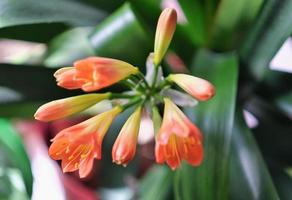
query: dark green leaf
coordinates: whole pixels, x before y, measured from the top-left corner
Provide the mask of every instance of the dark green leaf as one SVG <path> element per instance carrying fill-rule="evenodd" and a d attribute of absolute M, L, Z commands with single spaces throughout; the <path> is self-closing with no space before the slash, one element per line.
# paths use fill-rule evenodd
<path fill-rule="evenodd" d="M 13 166 L 19 168 L 22 174 L 28 194 L 31 195 L 32 193 L 32 183 L 33 179 L 29 160 L 19 136 L 11 125 L 9 121 L 2 119 L 0 119 L 0 143 L 4 145 L 4 146 L 10 154 L 11 162 L 15 165 Z"/>
<path fill-rule="evenodd" d="M 79 59 L 94 55 L 94 52 L 89 43 L 88 39 L 88 35 L 92 28 L 76 28 L 65 32 L 59 35 L 50 42 L 48 46 L 48 52 L 45 59 L 44 60 L 44 65 L 51 67 L 70 66 L 72 66 L 73 62 Z"/>
<path fill-rule="evenodd" d="M 8 199 L 9 199 L 9 197 L 12 192 L 12 186 L 11 182 L 7 173 L 5 173 L 7 169 L 9 164 L 10 164 L 9 161 L 8 156 L 6 151 L 1 143 L 0 144 L 0 198 L 1 200 Z"/>
<path fill-rule="evenodd" d="M 211 34 L 210 32 L 211 47 L 221 51 L 224 50 L 233 48 L 240 44 L 241 38 L 243 34 L 250 24 L 256 15 L 264 0 L 254 0 L 247 3 L 246 0 L 240 0 L 236 1 L 230 0 L 221 0 L 217 8 L 216 14 L 214 17 L 212 26 L 210 28 Z"/>
<path fill-rule="evenodd" d="M 4 64 L 0 64 L 0 104 L 13 103 L 25 101 L 36 101 L 38 102 L 51 100 L 71 96 L 75 94 L 80 94 L 80 91 L 69 91 L 61 88 L 56 85 L 55 77 L 53 77 L 54 69 L 50 69 L 39 66 L 17 65 Z"/>
<path fill-rule="evenodd" d="M 142 200 L 154 200 L 152 199 L 159 200 L 166 200 L 172 187 L 173 173 L 168 167 L 164 166 L 159 166 L 155 165 L 157 166 L 152 167 L 142 179 L 140 183 L 139 192 L 139 199 Z"/>
<path fill-rule="evenodd" d="M 74 1 L 64 0 L 37 1 L 32 0 L 1 0 L 0 5 L 0 28 L 17 25 L 41 23 L 63 22 L 75 26 L 93 25 L 97 24 L 100 20 L 104 18 L 105 13 L 101 11 Z"/>
<path fill-rule="evenodd" d="M 180 184 L 175 184 L 181 188 L 175 190 L 179 192 L 181 199 L 185 200 L 200 199 L 226 199 L 228 195 L 228 163 L 230 151 L 233 123 L 235 108 L 238 68 L 237 56 L 231 53 L 227 54 L 218 54 L 202 50 L 197 55 L 192 71 L 195 76 L 205 78 L 215 85 L 216 89 L 216 95 L 211 101 L 200 103 L 190 114 L 195 114 L 193 118 L 195 122 L 202 131 L 204 138 L 204 159 L 202 164 L 196 168 L 188 165 L 184 165 L 180 173 Z"/>
<path fill-rule="evenodd" d="M 255 93 L 261 96 L 266 99 L 272 100 L 285 94 L 291 91 L 292 79 L 292 75 L 291 73 L 279 72 L 281 71 L 268 70 L 263 79 L 260 83 L 256 85 L 256 89 Z M 250 79 L 249 82 L 251 82 Z"/>
<path fill-rule="evenodd" d="M 292 117 L 292 92 L 289 93 L 284 95 L 276 99 L 276 106 L 277 104 L 279 108 L 285 113 L 289 116 Z"/>
<path fill-rule="evenodd" d="M 2 28 L 0 30 L 0 38 L 5 38 L 21 40 L 36 42 L 40 42 L 45 43 L 52 39 L 54 36 L 62 32 L 67 29 L 68 29 L 68 25 L 67 25 L 60 23 L 39 23 L 37 24 L 19 25 Z"/>
<path fill-rule="evenodd" d="M 46 102 L 16 102 L 18 103 L 13 103 L 1 104 L 0 102 L 0 115 L 1 117 L 10 118 L 16 117 L 21 118 L 33 118 L 34 114 L 39 107 Z M 1 91 L 0 89 L 0 93 L 1 95 Z"/>
<path fill-rule="evenodd" d="M 203 7 L 204 7 L 203 3 L 199 1 L 181 0 L 180 0 L 180 4 L 188 21 L 188 24 L 187 31 L 190 36 L 194 45 L 201 45 L 206 44 L 208 35 L 207 32 L 206 20 L 204 15 L 204 11 Z"/>
<path fill-rule="evenodd" d="M 291 200 L 292 198 L 292 194 L 291 190 L 292 186 L 292 182 L 291 173 L 288 174 L 284 169 L 280 166 L 275 165 L 270 168 L 271 174 L 280 198 L 278 199 L 285 200 Z"/>
<path fill-rule="evenodd" d="M 73 0 L 84 4 L 87 4 L 91 6 L 93 6 L 99 9 L 105 10 L 109 12 L 112 12 L 124 3 L 126 0 L 97 0 Z"/>
<path fill-rule="evenodd" d="M 255 116 L 259 122 L 258 126 L 253 130 L 256 139 L 262 152 L 265 157 L 271 158 L 286 165 L 292 164 L 292 145 L 291 147 L 292 135 L 291 133 L 292 127 L 291 119 L 290 119 L 282 112 L 277 107 L 261 98 L 255 96 L 247 101 L 245 108 L 247 110 Z"/>
<path fill-rule="evenodd" d="M 101 56 L 110 57 L 123 60 L 128 62 L 134 65 L 140 65 L 144 66 L 147 57 L 150 51 L 151 44 L 149 44 L 149 39 L 143 27 L 143 25 L 133 9 L 130 4 L 127 3 L 120 8 L 115 12 L 108 18 L 96 27 L 95 31 L 91 34 L 90 39 L 91 43 L 95 50 L 96 55 Z"/>
<path fill-rule="evenodd" d="M 287 38 L 291 35 L 292 29 L 292 11 L 292 0 L 267 0 L 264 5 L 254 25 L 251 29 L 241 49 L 240 56 L 243 64 L 247 66 L 250 71 L 251 71 L 253 76 L 258 79 L 261 79 L 268 70 L 268 65 L 272 58 L 276 53 Z"/>
<path fill-rule="evenodd" d="M 254 200 L 261 199 L 270 200 L 274 200 L 279 199 L 273 183 L 265 163 L 257 146 L 257 144 L 253 137 L 253 136 L 249 129 L 246 125 L 243 118 L 241 111 L 238 111 L 236 117 L 233 130 L 232 143 L 231 154 L 231 158 L 229 163 L 230 171 L 230 198 L 236 200 L 247 200 L 245 199 Z"/>
<path fill-rule="evenodd" d="M 151 31 L 151 38 L 152 36 L 154 41 L 154 34 L 155 36 L 154 30 L 155 30 L 158 18 L 161 12 L 161 0 L 129 0 L 129 1 L 137 14 L 138 13 L 143 19 L 143 22 L 145 22 L 149 29 L 154 31 Z"/>

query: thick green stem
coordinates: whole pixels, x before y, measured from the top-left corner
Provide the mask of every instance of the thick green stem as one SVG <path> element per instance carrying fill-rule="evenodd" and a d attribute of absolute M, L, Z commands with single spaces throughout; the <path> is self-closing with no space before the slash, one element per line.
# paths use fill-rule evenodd
<path fill-rule="evenodd" d="M 154 75 L 151 87 L 152 91 L 154 89 L 156 84 L 157 78 L 158 73 L 159 65 L 155 65 L 157 66 L 154 66 L 155 72 L 154 70 Z"/>

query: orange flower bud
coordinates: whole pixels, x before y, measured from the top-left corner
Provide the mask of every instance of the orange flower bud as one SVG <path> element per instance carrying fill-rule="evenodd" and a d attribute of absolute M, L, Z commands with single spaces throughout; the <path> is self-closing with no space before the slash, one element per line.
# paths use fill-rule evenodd
<path fill-rule="evenodd" d="M 175 10 L 171 8 L 168 8 L 164 9 L 159 18 L 156 30 L 155 40 L 154 47 L 154 63 L 155 65 L 159 65 L 159 64 L 163 58 L 168 48 L 173 36 L 176 26 L 177 19 L 177 15 Z"/>
<path fill-rule="evenodd" d="M 184 90 L 188 93 L 195 98 L 199 100 L 204 101 L 209 99 L 215 95 L 215 89 L 213 85 L 209 82 L 203 79 L 189 75 L 183 74 L 170 74 L 167 79 L 174 82 Z"/>
<path fill-rule="evenodd" d="M 74 67 L 64 68 L 60 69 L 54 74 L 57 79 L 58 85 L 67 89 L 76 89 L 80 88 L 87 92 L 98 90 L 109 86 L 123 79 L 132 74 L 137 74 L 139 69 L 126 62 L 114 59 L 99 57 L 90 57 L 85 59 L 74 62 Z"/>
<path fill-rule="evenodd" d="M 194 166 L 199 166 L 203 158 L 202 136 L 200 131 L 184 114 L 170 99 L 166 98 L 164 100 L 165 104 L 163 120 L 162 125 L 157 135 L 156 140 L 155 150 L 156 162 L 161 164 L 165 162 L 170 166 L 173 170 L 180 166 L 182 158 L 190 164 Z"/>
<path fill-rule="evenodd" d="M 119 134 L 118 137 L 115 142 L 112 150 L 112 154 L 113 162 L 126 166 L 130 160 L 132 160 L 135 154 L 136 150 L 137 140 L 139 131 L 141 116 L 141 107 L 140 107 L 136 109 L 136 110 L 129 118 L 124 125 Z"/>
<path fill-rule="evenodd" d="M 63 172 L 70 172 L 75 171 L 79 169 L 79 174 L 81 178 L 82 178 L 88 175 L 92 168 L 94 159 L 101 159 L 101 147 L 103 139 L 106 133 L 114 118 L 122 111 L 122 107 L 116 107 L 112 109 L 89 119 L 83 122 L 76 125 L 63 130 L 59 133 L 57 135 L 52 141 L 53 142 L 49 150 L 49 154 L 53 159 L 58 160 L 62 160 L 62 166 Z"/>
<path fill-rule="evenodd" d="M 59 86 L 68 89 L 78 89 L 82 87 L 82 86 L 85 82 L 82 80 L 77 80 L 76 77 L 76 69 L 73 67 L 65 67 L 58 70 L 54 73 L 55 79 L 56 77 L 57 85 Z"/>
<path fill-rule="evenodd" d="M 80 112 L 109 97 L 111 93 L 106 93 L 102 94 L 89 94 L 72 97 L 67 98 L 53 101 L 45 104 L 40 107 L 36 112 L 34 116 L 36 120 L 45 121 L 49 121 L 59 119 Z"/>

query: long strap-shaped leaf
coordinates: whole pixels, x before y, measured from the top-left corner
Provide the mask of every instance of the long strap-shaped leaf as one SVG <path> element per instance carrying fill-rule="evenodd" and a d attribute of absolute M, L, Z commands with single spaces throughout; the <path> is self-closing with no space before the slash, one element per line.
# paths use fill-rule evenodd
<path fill-rule="evenodd" d="M 256 22 L 250 32 L 245 42 L 241 49 L 240 56 L 242 61 L 250 70 L 255 77 L 255 78 L 260 79 L 263 77 L 268 68 L 268 65 L 272 58 L 287 38 L 291 35 L 292 29 L 292 0 L 267 0 Z"/>
<path fill-rule="evenodd" d="M 57 86 L 53 76 L 55 69 L 51 69 L 45 68 L 41 66 L 19 65 L 4 64 L 0 64 L 0 94 L 1 98 L 0 100 L 0 104 L 9 103 L 15 103 L 25 101 L 46 101 L 60 98 L 65 97 L 76 94 L 80 94 L 80 91 L 69 91 L 61 88 Z"/>
<path fill-rule="evenodd" d="M 227 185 L 228 177 L 228 161 L 230 149 L 233 123 L 235 108 L 236 91 L 237 85 L 238 68 L 237 57 L 233 54 L 216 54 L 201 50 L 196 58 L 196 61 L 192 71 L 197 76 L 202 77 L 212 82 L 216 88 L 216 96 L 210 101 L 201 103 L 192 111 L 195 115 L 193 119 L 200 129 L 202 130 L 204 139 L 204 159 L 202 165 L 196 168 L 189 165 L 184 165 L 182 169 L 177 173 L 181 180 L 175 183 L 176 188 L 175 192 L 180 192 L 176 196 L 184 200 L 188 200 L 197 199 L 201 200 L 210 199 L 214 200 L 218 199 L 226 199 L 228 194 L 228 189 Z"/>
<path fill-rule="evenodd" d="M 143 178 L 140 183 L 138 198 L 141 200 L 154 200 L 152 199 L 159 200 L 166 200 L 170 195 L 169 191 L 170 191 L 172 185 L 173 177 L 173 173 L 168 167 L 164 166 L 159 166 L 155 165 L 155 166 L 151 168 Z"/>
<path fill-rule="evenodd" d="M 22 174 L 26 188 L 27 191 L 30 196 L 32 193 L 32 183 L 33 179 L 29 160 L 22 143 L 19 137 L 12 126 L 11 125 L 9 121 L 2 119 L 0 119 L 0 145 L 4 145 L 4 146 L 8 151 L 10 154 L 9 158 L 10 158 L 15 167 L 19 168 Z"/>
<path fill-rule="evenodd" d="M 105 14 L 104 12 L 95 8 L 84 5 L 84 4 L 73 1 L 65 0 L 60 1 L 60 0 L 41 1 L 29 0 L 0 0 L 0 28 L 16 25 L 29 24 L 43 23 L 62 22 L 72 25 L 80 26 L 81 25 L 94 25 L 104 18 Z"/>
<path fill-rule="evenodd" d="M 207 35 L 206 20 L 204 14 L 204 5 L 200 2 L 199 1 L 181 0 L 180 4 L 189 23 L 188 26 L 187 31 L 191 38 L 194 45 L 201 45 L 206 43 L 207 39 Z"/>
<path fill-rule="evenodd" d="M 143 66 L 148 55 L 149 51 L 151 51 L 150 39 L 146 33 L 144 28 L 144 24 L 137 14 L 136 11 L 130 3 L 126 3 L 118 9 L 104 21 L 96 27 L 94 31 L 89 36 L 90 43 L 95 51 L 95 54 L 99 56 L 111 57 L 123 60 L 137 66 Z"/>
<path fill-rule="evenodd" d="M 263 2 L 263 0 L 254 0 L 250 1 L 242 0 L 233 1 L 235 0 L 220 0 L 214 17 L 212 26 L 210 28 L 210 35 L 209 42 L 211 47 L 222 51 L 222 50 L 231 49 L 237 47 L 241 43 L 241 38 L 255 17 Z"/>
<path fill-rule="evenodd" d="M 261 199 L 270 200 L 274 200 L 279 199 L 278 195 L 275 188 L 270 175 L 252 134 L 248 127 L 246 125 L 243 118 L 242 113 L 238 110 L 235 121 L 233 130 L 232 143 L 231 159 L 229 164 L 230 168 L 230 199 L 239 200 L 247 200 L 245 199 L 254 200 Z"/>

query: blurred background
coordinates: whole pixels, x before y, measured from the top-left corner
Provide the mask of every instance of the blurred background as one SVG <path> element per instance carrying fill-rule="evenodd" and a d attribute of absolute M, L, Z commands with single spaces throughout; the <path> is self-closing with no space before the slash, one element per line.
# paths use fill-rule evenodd
<path fill-rule="evenodd" d="M 292 0 L 286 0 L 191 0 L 56 0 L 0 0 L 0 200 L 97 200 L 126 200 L 133 199 L 156 200 L 174 199 L 178 200 L 199 199 L 292 199 L 292 52 Z M 136 158 L 126 167 L 117 166 L 111 162 L 111 148 L 120 128 L 129 115 L 127 111 L 115 120 L 103 142 L 103 159 L 95 161 L 94 170 L 87 178 L 80 179 L 76 173 L 63 174 L 59 162 L 52 160 L 48 155 L 49 142 L 60 130 L 73 125 L 107 108 L 107 104 L 100 104 L 80 115 L 66 119 L 48 123 L 37 122 L 33 118 L 33 114 L 40 105 L 52 100 L 82 94 L 82 91 L 70 91 L 57 87 L 53 75 L 58 68 L 71 65 L 76 60 L 90 56 L 103 56 L 120 59 L 140 67 L 144 72 L 146 58 L 153 50 L 154 36 L 157 20 L 161 11 L 165 7 L 175 8 L 178 14 L 178 25 L 169 51 L 163 63 L 164 72 L 187 72 L 211 81 L 216 86 L 217 94 L 213 100 L 193 108 L 185 109 L 190 118 L 202 129 L 204 136 L 205 159 L 200 167 L 194 168 L 184 163 L 180 169 L 172 172 L 168 167 L 155 164 L 154 150 L 154 135 L 151 119 L 145 113 L 141 127 Z"/>

